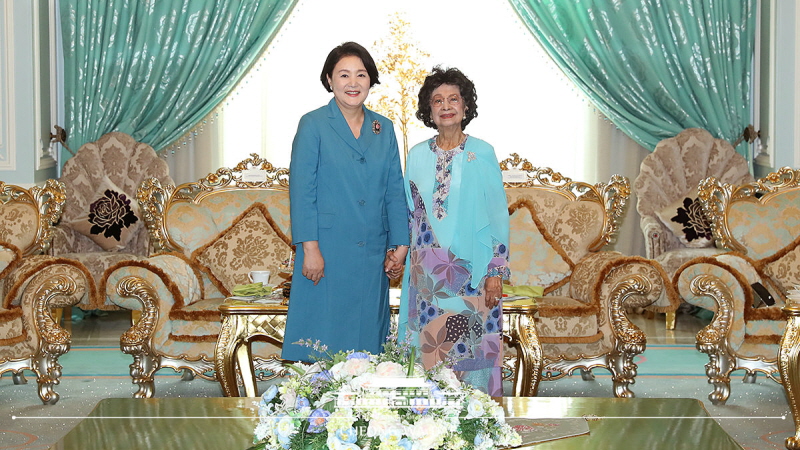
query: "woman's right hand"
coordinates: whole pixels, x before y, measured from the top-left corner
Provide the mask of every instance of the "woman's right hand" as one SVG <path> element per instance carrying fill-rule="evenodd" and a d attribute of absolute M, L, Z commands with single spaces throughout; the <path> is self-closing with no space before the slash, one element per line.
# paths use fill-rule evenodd
<path fill-rule="evenodd" d="M 319 248 L 317 241 L 302 242 L 304 255 L 302 270 L 302 275 L 317 285 L 320 279 L 324 277 L 324 259 Z"/>

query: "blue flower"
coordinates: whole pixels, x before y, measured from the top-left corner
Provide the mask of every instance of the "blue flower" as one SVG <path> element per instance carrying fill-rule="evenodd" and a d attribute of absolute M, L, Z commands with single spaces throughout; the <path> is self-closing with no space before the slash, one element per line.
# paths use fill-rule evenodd
<path fill-rule="evenodd" d="M 495 331 L 497 327 L 497 325 L 495 321 L 490 320 L 485 323 L 485 330 L 489 333 L 491 333 Z"/>
<path fill-rule="evenodd" d="M 506 253 L 506 249 L 507 249 L 505 245 L 504 244 L 500 244 L 498 247 L 498 251 L 501 255 Z"/>
<path fill-rule="evenodd" d="M 325 426 L 331 413 L 323 409 L 315 409 L 310 415 L 308 419 L 309 423 L 307 430 L 310 433 L 319 433 L 325 430 Z"/>
<path fill-rule="evenodd" d="M 426 244 L 431 242 L 432 238 L 432 234 L 429 232 L 425 232 L 422 236 L 423 240 Z"/>
<path fill-rule="evenodd" d="M 322 382 L 329 381 L 331 380 L 333 375 L 332 374 L 329 370 L 324 370 L 314 375 L 313 375 L 311 379 L 312 384 L 313 383 L 318 383 Z"/>
<path fill-rule="evenodd" d="M 310 403 L 308 399 L 304 397 L 297 397 L 295 407 L 297 409 L 301 409 L 306 407 L 310 407 Z"/>
<path fill-rule="evenodd" d="M 421 232 L 423 232 L 427 231 L 427 223 L 423 222 L 420 224 L 420 228 Z"/>
<path fill-rule="evenodd" d="M 348 360 L 355 359 L 369 359 L 369 355 L 363 352 L 354 352 L 350 354 L 349 354 L 346 359 Z"/>
<path fill-rule="evenodd" d="M 430 401 L 428 398 L 415 398 L 411 400 L 411 404 L 409 408 L 412 412 L 419 415 L 423 415 L 427 414 Z"/>
<path fill-rule="evenodd" d="M 411 450 L 413 446 L 412 442 L 407 438 L 404 437 L 396 444 L 400 447 L 404 449 L 402 450 Z"/>
<path fill-rule="evenodd" d="M 354 427 L 350 427 L 349 429 L 340 429 L 336 430 L 335 435 L 336 438 L 343 443 L 350 444 L 355 443 L 357 438 L 357 433 Z"/>
<path fill-rule="evenodd" d="M 278 389 L 276 385 L 271 385 L 267 390 L 262 396 L 262 400 L 264 403 L 268 403 L 274 399 L 278 392 Z"/>

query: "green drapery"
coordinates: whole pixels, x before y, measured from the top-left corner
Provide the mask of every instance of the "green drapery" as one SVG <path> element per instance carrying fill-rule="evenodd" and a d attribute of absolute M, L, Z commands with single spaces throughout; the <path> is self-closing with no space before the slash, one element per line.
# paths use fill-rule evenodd
<path fill-rule="evenodd" d="M 717 137 L 734 143 L 750 122 L 750 87 L 755 35 L 755 16 L 756 0 L 731 1 L 727 0 L 631 0 L 619 1 L 597 0 L 509 0 L 521 19 L 561 69 L 589 98 L 592 103 L 621 130 L 644 147 L 652 150 L 661 139 L 671 137 L 688 127 L 704 128 Z M 747 146 L 742 144 L 736 149 L 747 157 Z"/>
<path fill-rule="evenodd" d="M 254 62 L 289 15 L 297 0 L 61 0 L 61 17 L 64 51 L 64 77 L 66 128 L 69 134 L 68 144 L 75 152 L 84 143 L 93 141 L 109 131 L 121 131 L 160 150 L 185 134 L 223 100 Z M 72 155 L 63 154 L 62 162 Z"/>

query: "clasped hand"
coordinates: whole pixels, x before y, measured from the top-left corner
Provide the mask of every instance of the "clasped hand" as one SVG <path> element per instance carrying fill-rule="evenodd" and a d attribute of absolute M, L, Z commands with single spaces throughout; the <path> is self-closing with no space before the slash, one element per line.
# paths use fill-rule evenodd
<path fill-rule="evenodd" d="M 402 273 L 405 260 L 408 251 L 408 247 L 400 246 L 393 251 L 387 252 L 384 262 L 384 270 L 388 277 L 392 279 L 397 279 Z"/>

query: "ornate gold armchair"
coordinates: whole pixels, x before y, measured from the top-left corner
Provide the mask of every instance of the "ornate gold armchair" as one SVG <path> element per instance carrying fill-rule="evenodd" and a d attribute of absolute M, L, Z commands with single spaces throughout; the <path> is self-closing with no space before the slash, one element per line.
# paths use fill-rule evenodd
<path fill-rule="evenodd" d="M 550 169 L 533 167 L 528 161 L 513 154 L 501 163 L 509 208 L 511 230 L 510 249 L 511 285 L 544 286 L 544 296 L 537 298 L 539 309 L 537 327 L 543 353 L 542 380 L 555 380 L 571 374 L 579 368 L 584 379 L 592 379 L 591 369 L 598 367 L 607 368 L 612 374 L 615 396 L 620 397 L 633 397 L 629 385 L 634 383 L 636 372 L 635 356 L 645 351 L 646 335 L 627 319 L 625 307 L 647 307 L 660 296 L 668 280 L 663 270 L 656 262 L 637 256 L 626 256 L 616 252 L 602 250 L 616 235 L 630 192 L 629 181 L 615 174 L 607 184 L 592 185 L 573 181 Z"/>
<path fill-rule="evenodd" d="M 647 258 L 655 259 L 671 277 L 680 266 L 690 259 L 700 256 L 711 256 L 725 251 L 714 246 L 710 224 L 705 217 L 697 192 L 699 182 L 712 175 L 723 182 L 738 184 L 753 181 L 747 162 L 726 140 L 714 138 L 706 129 L 689 128 L 675 136 L 659 142 L 653 152 L 642 161 L 639 174 L 634 183 L 641 228 L 645 238 Z M 648 309 L 667 313 L 667 329 L 675 329 L 675 312 L 680 303 L 677 296 L 670 298 L 665 295 Z"/>
<path fill-rule="evenodd" d="M 87 143 L 80 148 L 75 156 L 66 162 L 60 179 L 66 187 L 67 200 L 62 217 L 55 230 L 50 254 L 64 258 L 78 261 L 87 267 L 92 275 L 89 286 L 90 294 L 78 305 L 83 309 L 117 309 L 114 305 L 106 301 L 103 274 L 107 268 L 122 261 L 140 259 L 149 256 L 148 233 L 134 196 L 139 186 L 146 178 L 154 177 L 164 184 L 174 183 L 169 176 L 167 163 L 148 145 L 135 140 L 129 135 L 119 132 L 110 132 L 94 142 Z"/>
<path fill-rule="evenodd" d="M 221 317 L 218 307 L 231 292 L 236 284 L 247 284 L 250 270 L 271 270 L 270 284 L 280 284 L 288 275 L 279 268 L 291 256 L 290 223 L 288 187 L 288 169 L 279 169 L 254 154 L 232 169 L 223 168 L 201 180 L 176 187 L 150 179 L 143 183 L 137 194 L 152 241 L 159 253 L 144 260 L 119 263 L 108 270 L 106 293 L 113 303 L 129 310 L 141 310 L 141 319 L 121 337 L 121 349 L 135 358 L 131 368 L 133 383 L 140 386 L 134 397 L 150 397 L 154 395 L 154 373 L 161 368 L 168 367 L 211 380 L 216 380 L 213 372 L 215 344 L 219 334 Z M 279 349 L 270 343 L 258 342 L 253 345 L 255 369 L 265 378 L 286 374 L 279 359 Z M 276 316 L 273 329 L 282 336 L 284 319 Z"/>
<path fill-rule="evenodd" d="M 724 404 L 730 395 L 730 372 L 741 369 L 746 370 L 745 381 L 753 382 L 760 371 L 776 382 L 778 345 L 785 327 L 782 311 L 789 290 L 800 283 L 800 172 L 787 167 L 754 182 L 738 185 L 723 183 L 713 177 L 705 180 L 699 185 L 699 195 L 709 216 L 717 246 L 734 249 L 721 255 L 695 258 L 683 265 L 674 278 L 681 297 L 692 304 L 716 311 L 711 323 L 697 334 L 697 349 L 710 357 L 705 371 L 714 389 L 708 398 L 715 404 Z"/>
<path fill-rule="evenodd" d="M 54 223 L 59 219 L 65 199 L 64 185 L 49 179 L 44 186 L 27 189 L 0 182 L 0 373 L 11 372 L 15 384 L 26 384 L 23 370 L 33 370 L 37 376 L 39 398 L 46 404 L 55 404 L 60 398 L 53 388 L 59 381 L 62 371 L 57 359 L 70 349 L 71 335 L 54 320 L 51 309 L 74 305 L 85 295 L 88 272 L 79 263 L 42 255 L 51 242 Z"/>

